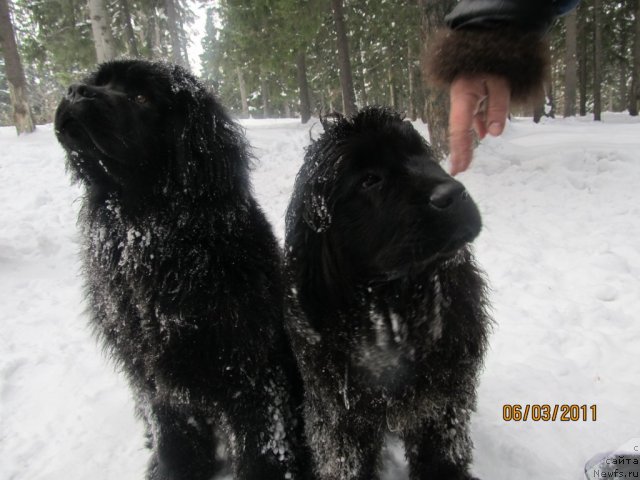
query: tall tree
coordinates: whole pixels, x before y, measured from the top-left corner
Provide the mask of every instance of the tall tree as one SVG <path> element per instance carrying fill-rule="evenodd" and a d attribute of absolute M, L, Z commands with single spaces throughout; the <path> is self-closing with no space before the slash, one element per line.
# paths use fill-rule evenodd
<path fill-rule="evenodd" d="M 186 67 L 189 68 L 188 61 L 185 55 L 186 49 L 183 43 L 182 27 L 175 0 L 165 0 L 165 10 L 167 18 L 167 25 L 171 43 L 171 57 L 173 62 Z"/>
<path fill-rule="evenodd" d="M 579 36 L 582 40 L 578 46 L 578 67 L 579 89 L 579 116 L 586 116 L 587 112 L 587 101 L 589 76 L 588 75 L 589 70 L 588 65 L 589 61 L 588 54 L 588 44 L 589 30 L 588 26 L 589 20 L 589 14 L 586 2 L 582 2 L 578 7 L 577 11 L 578 17 L 578 28 Z"/>
<path fill-rule="evenodd" d="M 629 113 L 633 116 L 638 116 L 638 105 L 640 101 L 640 0 L 635 0 L 635 16 L 634 23 L 635 29 L 633 53 L 633 57 L 632 80 L 629 95 Z"/>
<path fill-rule="evenodd" d="M 200 56 L 201 76 L 204 80 L 216 90 L 219 89 L 222 74 L 221 70 L 222 52 L 219 35 L 219 31 L 215 24 L 214 20 L 215 10 L 210 6 L 206 11 L 206 18 L 204 35 L 201 41 L 202 52 Z"/>
<path fill-rule="evenodd" d="M 407 64 L 408 76 L 408 96 L 409 94 L 407 110 L 409 116 L 412 121 L 416 121 L 417 117 L 415 97 L 415 82 L 414 78 L 415 74 L 414 62 L 411 45 L 411 38 L 408 42 L 407 53 L 407 58 L 408 66 Z"/>
<path fill-rule="evenodd" d="M 411 90 L 411 85 L 417 87 L 422 84 L 410 81 L 411 74 L 419 60 L 420 44 L 420 35 L 415 34 L 420 31 L 421 8 L 415 0 L 400 0 L 376 2 L 369 0 L 350 0 L 345 6 L 350 34 L 350 46 L 358 46 L 352 57 L 353 63 L 354 84 L 359 105 L 372 104 L 381 104 L 394 105 L 399 111 L 406 111 L 409 116 L 411 111 L 410 105 L 412 92 L 415 98 L 421 93 L 422 87 Z"/>
<path fill-rule="evenodd" d="M 449 154 L 448 136 L 449 99 L 447 94 L 439 89 L 427 87 L 425 103 L 426 115 L 431 145 L 435 155 L 441 162 Z M 455 0 L 420 0 L 422 8 L 422 22 L 421 29 L 422 51 L 421 58 L 423 62 L 427 61 L 433 36 L 437 30 L 443 26 L 443 21 L 447 13 L 452 10 Z"/>
<path fill-rule="evenodd" d="M 367 79 L 366 64 L 366 55 L 362 45 L 362 41 L 360 38 L 357 44 L 357 53 L 355 57 L 357 65 L 356 69 L 358 73 L 356 77 L 359 81 L 358 91 L 360 100 L 360 104 L 363 108 L 369 104 Z"/>
<path fill-rule="evenodd" d="M 311 94 L 307 68 L 309 48 L 312 43 L 321 24 L 321 12 L 327 9 L 327 2 L 323 0 L 276 0 L 272 2 L 273 8 L 270 22 L 275 24 L 271 32 L 275 48 L 279 50 L 284 55 L 282 67 L 290 64 L 295 70 L 296 83 L 301 123 L 307 123 L 311 116 Z M 285 110 L 289 110 L 289 102 L 285 102 Z"/>
<path fill-rule="evenodd" d="M 240 97 L 242 108 L 242 118 L 249 118 L 249 111 L 247 99 L 247 92 L 243 74 L 241 69 L 237 66 L 236 71 L 238 79 L 238 82 Z"/>
<path fill-rule="evenodd" d="M 263 68 L 260 75 L 261 81 L 261 90 L 262 104 L 263 118 L 268 118 L 271 116 L 270 107 L 269 76 L 269 72 L 264 68 Z"/>
<path fill-rule="evenodd" d="M 35 127 L 33 123 L 31 112 L 28 101 L 26 89 L 26 81 L 17 46 L 14 28 L 11 20 L 8 0 L 0 0 L 0 42 L 5 64 L 7 81 L 9 85 L 10 97 L 13 110 L 13 119 L 18 135 L 34 131 Z"/>
<path fill-rule="evenodd" d="M 566 16 L 565 23 L 566 28 L 565 37 L 566 42 L 565 61 L 565 84 L 564 107 L 564 117 L 575 116 L 576 112 L 577 63 L 577 14 L 575 10 Z"/>
<path fill-rule="evenodd" d="M 553 82 L 550 78 L 544 81 L 544 87 L 540 93 L 540 97 L 534 105 L 533 121 L 538 124 L 544 115 L 545 116 L 551 118 L 555 118 L 555 101 L 553 87 Z"/>
<path fill-rule="evenodd" d="M 284 115 L 291 111 L 289 97 L 293 98 L 297 92 L 301 123 L 307 123 L 311 117 L 311 91 L 308 74 L 308 66 L 309 49 L 322 22 L 321 15 L 327 8 L 327 0 L 269 0 L 271 6 L 268 24 L 262 27 L 270 32 L 272 52 L 282 60 L 273 62 L 273 68 L 279 72 L 284 103 Z M 295 78 L 296 83 L 290 82 Z"/>
<path fill-rule="evenodd" d="M 144 50 L 149 58 L 154 59 L 162 57 L 164 48 L 161 36 L 159 30 L 160 19 L 155 5 L 141 11 L 142 21 L 144 27 Z"/>
<path fill-rule="evenodd" d="M 136 58 L 140 56 L 137 39 L 134 31 L 129 3 L 129 0 L 119 0 L 119 4 L 122 10 L 123 22 L 127 48 L 128 48 L 129 55 Z"/>
<path fill-rule="evenodd" d="M 311 116 L 311 104 L 309 92 L 309 87 L 307 78 L 306 57 L 305 51 L 301 48 L 298 52 L 296 64 L 297 76 L 299 88 L 300 106 L 300 111 L 301 123 L 305 124 L 308 122 Z"/>
<path fill-rule="evenodd" d="M 88 0 L 88 5 L 96 52 L 96 56 L 98 63 L 105 62 L 114 59 L 116 55 L 113 35 L 111 28 L 111 21 L 109 13 L 103 0 Z"/>
<path fill-rule="evenodd" d="M 355 95 L 353 84 L 352 73 L 349 51 L 349 47 L 343 9 L 343 0 L 331 0 L 332 9 L 337 41 L 338 55 L 338 59 L 340 67 L 340 80 L 342 92 L 344 114 L 349 116 L 355 114 L 357 110 Z"/>
<path fill-rule="evenodd" d="M 593 73 L 593 85 L 594 107 L 594 121 L 601 121 L 602 103 L 602 17 L 602 10 L 601 0 L 594 0 L 594 47 L 593 52 L 594 56 Z"/>

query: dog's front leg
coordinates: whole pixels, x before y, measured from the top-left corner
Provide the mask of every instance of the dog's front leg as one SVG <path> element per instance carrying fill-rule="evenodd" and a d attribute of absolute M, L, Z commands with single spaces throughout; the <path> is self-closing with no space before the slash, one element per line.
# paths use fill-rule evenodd
<path fill-rule="evenodd" d="M 359 410 L 360 404 L 353 405 L 348 410 L 343 403 L 327 401 L 327 396 L 317 396 L 309 392 L 305 408 L 305 424 L 308 441 L 313 452 L 316 473 L 320 480 L 375 480 L 379 479 L 380 457 L 383 437 L 381 417 L 375 412 L 369 412 L 365 409 Z"/>
<path fill-rule="evenodd" d="M 205 413 L 189 406 L 178 406 L 172 405 L 168 402 L 156 402 L 148 408 L 146 413 L 150 431 L 153 454 L 148 467 L 146 480 L 209 480 L 223 466 L 215 460 L 215 453 L 217 442 L 213 429 Z"/>
<path fill-rule="evenodd" d="M 472 458 L 472 444 L 469 434 L 468 422 L 470 414 L 468 409 L 447 409 L 447 414 L 439 418 L 425 420 L 419 423 L 417 428 L 412 428 L 402 433 L 411 480 L 471 480 L 475 479 L 467 472 Z"/>
<path fill-rule="evenodd" d="M 300 402 L 292 390 L 293 379 L 287 377 L 283 369 L 275 367 L 269 368 L 265 367 L 260 371 L 260 375 L 250 377 L 242 372 L 240 380 L 236 377 L 240 387 L 228 390 L 220 400 L 222 415 L 222 428 L 227 434 L 234 480 L 307 480 L 311 478 L 310 470 L 311 458 L 305 442 L 300 409 Z"/>

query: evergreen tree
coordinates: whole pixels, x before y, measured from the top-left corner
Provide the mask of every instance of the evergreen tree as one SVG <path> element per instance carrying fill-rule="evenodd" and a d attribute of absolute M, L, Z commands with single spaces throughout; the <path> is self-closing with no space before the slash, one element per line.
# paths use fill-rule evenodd
<path fill-rule="evenodd" d="M 601 83 L 602 79 L 602 27 L 601 22 L 602 16 L 600 0 L 594 0 L 594 4 L 593 8 L 594 12 L 594 48 L 593 53 L 594 57 L 593 72 L 594 116 L 594 120 L 599 121 L 601 120 L 602 103 L 601 98 L 602 87 Z"/>
<path fill-rule="evenodd" d="M 347 115 L 353 115 L 357 112 L 356 102 L 353 84 L 351 64 L 349 52 L 349 44 L 343 10 L 343 0 L 331 0 L 337 45 L 339 66 L 343 105 L 343 112 Z"/>
<path fill-rule="evenodd" d="M 426 115 L 431 144 L 437 159 L 442 160 L 449 154 L 448 137 L 448 125 L 449 107 L 448 96 L 438 89 L 428 89 L 426 96 Z M 423 9 L 422 24 L 422 45 L 424 50 L 421 57 L 425 60 L 428 58 L 432 35 L 443 26 L 444 17 L 456 5 L 454 0 L 420 0 Z"/>
<path fill-rule="evenodd" d="M 430 39 L 456 0 L 220 0 L 208 9 L 202 57 L 202 78 L 214 88 L 224 105 L 237 115 L 279 116 L 298 115 L 305 122 L 313 112 L 324 113 L 333 110 L 348 111 L 370 104 L 389 105 L 413 118 L 428 120 L 432 143 L 441 157 L 447 154 L 447 94 L 424 85 L 419 64 L 429 52 Z M 640 0 L 625 2 L 598 0 L 599 8 L 595 10 L 594 0 L 582 0 L 576 13 L 556 23 L 549 33 L 552 59 L 550 81 L 546 90 L 554 95 L 538 105 L 538 115 L 551 114 L 551 105 L 571 116 L 577 103 L 581 115 L 598 110 L 628 111 L 637 115 L 640 91 Z M 35 121 L 50 121 L 63 88 L 95 69 L 97 58 L 88 0 L 13 0 L 13 21 Z M 188 65 L 188 29 L 194 18 L 186 0 L 100 0 L 108 13 L 100 18 L 111 33 L 109 58 L 123 55 L 174 61 Z M 0 118 L 10 119 L 6 65 L 0 79 Z M 336 12 L 342 12 L 342 42 L 336 42 Z M 599 63 L 596 59 L 596 29 L 600 43 Z M 350 70 L 350 83 L 344 76 Z"/>
<path fill-rule="evenodd" d="M 635 28 L 634 29 L 633 54 L 632 59 L 632 75 L 631 86 L 629 92 L 629 113 L 633 116 L 638 116 L 638 104 L 640 101 L 640 0 L 635 0 L 635 16 L 633 24 Z"/>
<path fill-rule="evenodd" d="M 131 57 L 140 57 L 138 45 L 138 40 L 133 25 L 132 17 L 129 0 L 118 0 L 118 6 L 120 7 L 120 11 L 116 14 L 124 30 L 124 37 L 126 42 L 128 53 Z"/>
<path fill-rule="evenodd" d="M 184 36 L 181 32 L 181 28 L 178 10 L 175 0 L 164 0 L 168 31 L 171 42 L 171 60 L 175 63 L 188 67 L 188 60 L 186 56 L 186 49 L 184 43 Z"/>
<path fill-rule="evenodd" d="M 11 20 L 10 11 L 8 0 L 0 0 L 0 44 L 2 50 L 6 72 L 6 78 L 8 83 L 11 102 L 13 109 L 13 119 L 18 135 L 33 132 L 35 128 L 31 114 L 26 89 L 26 81 L 22 64 L 18 50 L 13 25 Z"/>
<path fill-rule="evenodd" d="M 113 36 L 111 29 L 111 17 L 103 0 L 88 0 L 88 5 L 93 36 L 96 52 L 96 56 L 98 63 L 102 63 L 114 59 L 116 54 Z"/>
<path fill-rule="evenodd" d="M 202 54 L 200 55 L 201 73 L 202 79 L 217 90 L 222 76 L 221 65 L 221 47 L 217 29 L 214 20 L 215 10 L 212 8 L 208 8 L 206 14 L 205 33 L 201 42 L 202 48 Z"/>
<path fill-rule="evenodd" d="M 566 44 L 565 63 L 566 67 L 565 72 L 564 117 L 575 116 L 576 91 L 577 81 L 577 14 L 575 11 L 567 15 L 565 22 L 566 33 L 565 34 Z"/>

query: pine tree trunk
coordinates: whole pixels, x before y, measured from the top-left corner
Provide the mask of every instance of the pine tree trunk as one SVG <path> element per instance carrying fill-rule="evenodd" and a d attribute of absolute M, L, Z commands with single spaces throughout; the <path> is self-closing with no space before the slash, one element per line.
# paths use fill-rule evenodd
<path fill-rule="evenodd" d="M 186 37 L 183 19 L 181 15 L 177 15 L 178 23 L 178 40 L 180 45 L 180 49 L 184 64 L 185 67 L 190 70 L 190 62 L 188 52 Z"/>
<path fill-rule="evenodd" d="M 10 15 L 8 0 L 0 0 L 0 43 L 5 63 L 5 73 L 9 86 L 10 98 L 13 110 L 13 119 L 18 135 L 33 132 L 35 129 L 28 101 L 26 89 L 26 81 L 24 72 L 18 52 L 15 34 Z"/>
<path fill-rule="evenodd" d="M 325 115 L 328 111 L 325 95 L 323 90 L 319 90 L 320 97 L 319 114 L 320 116 Z"/>
<path fill-rule="evenodd" d="M 333 95 L 330 87 L 327 88 L 328 92 L 327 102 L 328 104 L 328 113 L 331 113 L 335 112 L 335 108 L 333 102 Z"/>
<path fill-rule="evenodd" d="M 635 32 L 633 57 L 632 81 L 629 96 L 629 114 L 633 116 L 638 116 L 638 105 L 640 101 L 640 0 L 636 0 L 635 25 Z"/>
<path fill-rule="evenodd" d="M 618 68 L 616 72 L 618 83 L 617 87 L 613 87 L 613 80 L 611 84 L 612 99 L 613 99 L 611 111 L 621 112 L 627 109 L 629 102 L 629 92 L 626 84 L 629 78 L 628 73 L 633 60 L 629 61 L 625 57 L 617 59 Z M 633 44 L 629 45 L 629 38 L 633 39 L 633 27 L 629 28 L 621 28 L 618 43 L 622 52 L 632 51 Z"/>
<path fill-rule="evenodd" d="M 119 0 L 122 10 L 124 16 L 125 36 L 127 44 L 129 55 L 136 58 L 140 56 L 137 44 L 137 40 L 135 34 L 132 23 L 129 5 L 128 0 Z"/>
<path fill-rule="evenodd" d="M 361 83 L 359 87 L 360 93 L 360 103 L 362 108 L 369 105 L 368 94 L 367 89 L 366 70 L 365 53 L 362 47 L 361 40 L 358 40 L 358 50 L 359 54 L 357 58 L 358 58 L 359 62 Z"/>
<path fill-rule="evenodd" d="M 555 107 L 554 102 L 552 86 L 553 82 L 549 79 L 544 81 L 544 87 L 540 93 L 537 101 L 535 102 L 533 112 L 533 120 L 535 123 L 539 123 L 543 116 L 554 118 Z"/>
<path fill-rule="evenodd" d="M 593 71 L 594 79 L 593 84 L 594 106 L 594 121 L 601 121 L 602 103 L 601 89 L 602 87 L 602 41 L 601 10 L 601 4 L 600 0 L 594 0 L 594 28 L 595 32 L 594 45 L 594 60 Z"/>
<path fill-rule="evenodd" d="M 236 73 L 238 78 L 239 90 L 241 99 L 242 111 L 242 118 L 249 118 L 249 113 L 246 87 L 243 75 L 241 69 L 237 66 Z"/>
<path fill-rule="evenodd" d="M 587 95 L 588 87 L 588 70 L 587 41 L 581 41 L 578 45 L 578 61 L 579 93 L 579 116 L 586 116 Z M 587 39 L 588 31 L 586 21 L 588 10 L 584 2 L 577 7 L 578 19 L 578 27 L 579 37 L 583 39 Z"/>
<path fill-rule="evenodd" d="M 336 29 L 340 78 L 342 93 L 344 110 L 344 114 L 348 116 L 354 115 L 357 111 L 354 88 L 353 83 L 348 41 L 344 19 L 343 8 L 343 0 L 331 0 L 334 21 Z"/>
<path fill-rule="evenodd" d="M 448 134 L 449 100 L 448 92 L 444 92 L 437 88 L 430 88 L 427 84 L 425 92 L 425 114 L 427 121 L 430 138 L 430 142 L 436 158 L 440 161 L 444 160 L 449 153 Z M 420 0 L 422 13 L 421 26 L 421 41 L 422 49 L 421 54 L 422 70 L 425 71 L 424 64 L 428 59 L 433 36 L 437 30 L 443 26 L 445 15 L 451 11 L 455 4 L 455 0 Z"/>
<path fill-rule="evenodd" d="M 568 117 L 575 116 L 576 112 L 576 97 L 577 75 L 577 14 L 575 10 L 565 18 L 566 31 L 566 44 L 565 67 L 565 84 L 564 117 Z"/>
<path fill-rule="evenodd" d="M 175 63 L 186 67 L 186 63 L 182 55 L 182 49 L 180 37 L 179 26 L 174 0 L 165 0 L 165 9 L 167 17 L 168 30 L 171 43 L 171 60 Z"/>
<path fill-rule="evenodd" d="M 392 109 L 396 109 L 397 108 L 397 104 L 395 92 L 393 74 L 392 68 L 390 65 L 388 68 L 388 73 L 389 95 L 389 104 Z"/>
<path fill-rule="evenodd" d="M 543 116 L 550 118 L 555 118 L 555 100 L 553 84 L 554 85 L 552 78 L 547 78 L 544 83 L 544 88 L 541 112 Z"/>
<path fill-rule="evenodd" d="M 300 115 L 302 124 L 306 124 L 311 117 L 311 108 L 306 66 L 306 57 L 304 49 L 300 49 L 297 55 L 297 76 L 300 100 Z"/>
<path fill-rule="evenodd" d="M 539 123 L 544 115 L 544 102 L 538 102 L 534 105 L 533 112 L 533 122 L 537 124 L 538 123 Z"/>
<path fill-rule="evenodd" d="M 94 41 L 96 52 L 97 62 L 101 63 L 115 59 L 115 45 L 111 29 L 111 20 L 105 4 L 103 0 L 88 0 L 88 5 Z"/>
<path fill-rule="evenodd" d="M 627 87 L 627 82 L 629 69 L 629 65 L 624 60 L 620 64 L 620 69 L 619 84 L 617 92 L 618 102 L 616 105 L 616 111 L 624 111 L 629 105 L 629 101 L 630 97 L 629 90 Z"/>
<path fill-rule="evenodd" d="M 555 70 L 551 69 L 551 74 L 545 79 L 544 84 L 545 106 L 545 116 L 551 118 L 555 118 L 556 110 L 555 88 L 554 87 L 555 83 L 554 78 L 554 71 Z M 551 48 L 549 48 L 549 58 L 553 58 L 553 52 Z"/>
<path fill-rule="evenodd" d="M 607 108 L 610 112 L 614 111 L 614 98 L 615 94 L 614 93 L 614 89 L 613 85 L 609 84 L 608 87 L 608 104 Z"/>
<path fill-rule="evenodd" d="M 169 55 L 169 54 L 166 42 L 166 35 L 161 26 L 158 16 L 158 12 L 156 9 L 155 13 L 156 17 L 154 24 L 154 52 L 157 58 L 166 59 Z"/>
<path fill-rule="evenodd" d="M 417 118 L 415 104 L 414 71 L 413 58 L 413 54 L 411 46 L 411 40 L 409 40 L 408 45 L 407 51 L 408 67 L 408 113 L 409 117 L 412 121 L 416 121 Z"/>
<path fill-rule="evenodd" d="M 263 118 L 269 118 L 270 114 L 269 103 L 269 85 L 265 70 L 262 74 L 261 86 L 261 90 L 263 105 Z"/>
<path fill-rule="evenodd" d="M 147 55 L 152 59 L 156 58 L 155 49 L 155 11 L 148 13 L 138 10 L 138 14 L 142 16 L 146 21 L 146 28 L 144 32 L 144 46 L 147 51 Z"/>

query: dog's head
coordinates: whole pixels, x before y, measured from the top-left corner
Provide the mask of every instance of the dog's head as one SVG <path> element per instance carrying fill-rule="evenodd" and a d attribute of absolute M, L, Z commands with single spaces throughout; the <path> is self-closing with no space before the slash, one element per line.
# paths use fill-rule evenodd
<path fill-rule="evenodd" d="M 70 86 L 56 111 L 55 129 L 58 139 L 67 152 L 68 165 L 76 178 L 84 182 L 91 188 L 111 192 L 126 190 L 198 194 L 207 193 L 222 194 L 240 178 L 244 182 L 246 166 L 245 146 L 241 134 L 205 87 L 183 68 L 173 65 L 135 60 L 107 62 L 82 82 Z"/>
<path fill-rule="evenodd" d="M 325 132 L 307 151 L 304 164 L 297 178 L 294 195 L 287 214 L 287 252 L 291 263 L 297 264 L 299 283 L 324 293 L 329 301 L 349 292 L 354 283 L 364 284 L 395 279 L 419 273 L 456 254 L 478 235 L 482 224 L 478 209 L 462 185 L 447 174 L 434 159 L 429 146 L 411 124 L 389 110 L 369 107 L 350 119 L 339 117 L 334 123 L 325 125 Z"/>

